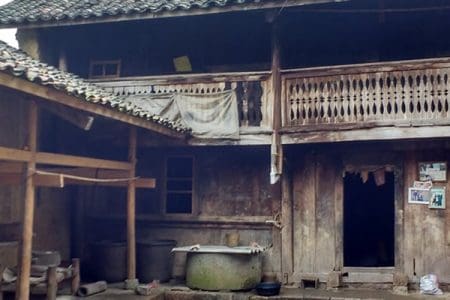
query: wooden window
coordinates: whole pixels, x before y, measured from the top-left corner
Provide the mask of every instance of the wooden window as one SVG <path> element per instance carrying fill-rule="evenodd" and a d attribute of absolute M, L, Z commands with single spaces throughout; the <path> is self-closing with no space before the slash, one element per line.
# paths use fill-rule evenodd
<path fill-rule="evenodd" d="M 166 160 L 165 189 L 165 213 L 170 214 L 192 214 L 193 210 L 193 156 L 169 156 Z"/>
<path fill-rule="evenodd" d="M 89 77 L 92 78 L 113 78 L 118 77 L 120 76 L 121 66 L 121 61 L 119 60 L 110 60 L 106 61 L 98 60 L 94 60 L 90 62 L 90 68 Z"/>

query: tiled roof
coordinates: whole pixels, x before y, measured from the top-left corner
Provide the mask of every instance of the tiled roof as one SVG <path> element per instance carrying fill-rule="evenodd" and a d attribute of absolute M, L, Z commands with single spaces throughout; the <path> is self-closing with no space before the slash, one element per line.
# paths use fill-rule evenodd
<path fill-rule="evenodd" d="M 95 18 L 102 18 L 118 16 L 136 16 L 148 14 L 155 14 L 167 11 L 188 11 L 192 9 L 205 9 L 215 7 L 240 6 L 252 3 L 262 4 L 273 3 L 280 6 L 286 4 L 287 0 L 14 0 L 14 1 L 0 8 L 0 23 L 5 25 L 8 24 L 26 24 L 42 22 L 72 21 Z M 303 0 L 297 2 L 304 2 Z"/>
<path fill-rule="evenodd" d="M 147 120 L 164 126 L 179 132 L 186 132 L 189 130 L 182 125 L 168 120 L 125 102 L 119 97 L 108 92 L 102 88 L 83 79 L 73 74 L 61 71 L 56 68 L 35 60 L 21 50 L 12 47 L 1 41 L 0 42 L 0 71 L 18 77 L 22 78 L 40 85 L 48 86 L 55 89 L 62 91 L 83 101 L 105 106 L 115 110 Z"/>

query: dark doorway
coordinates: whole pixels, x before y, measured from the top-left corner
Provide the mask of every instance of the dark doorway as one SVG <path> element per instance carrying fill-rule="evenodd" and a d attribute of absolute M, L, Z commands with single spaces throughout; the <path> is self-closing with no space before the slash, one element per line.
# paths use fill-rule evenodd
<path fill-rule="evenodd" d="M 368 179 L 364 184 L 359 174 L 351 174 L 347 173 L 344 180 L 344 266 L 353 267 L 385 267 L 394 266 L 394 225 L 395 221 L 394 198 L 394 177 L 393 173 L 385 172 L 385 184 L 377 186 L 371 172 Z"/>

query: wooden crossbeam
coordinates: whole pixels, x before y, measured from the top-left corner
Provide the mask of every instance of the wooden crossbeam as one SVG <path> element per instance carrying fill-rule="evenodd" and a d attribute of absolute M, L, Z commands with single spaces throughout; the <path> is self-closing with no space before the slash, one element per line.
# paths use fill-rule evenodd
<path fill-rule="evenodd" d="M 129 170 L 132 165 L 128 162 L 116 161 L 77 156 L 43 152 L 36 152 L 35 162 L 38 164 L 42 164 L 66 166 L 82 167 L 97 168 L 117 170 Z M 20 162 L 30 162 L 32 154 L 30 151 L 4 147 L 0 147 L 0 160 Z"/>
<path fill-rule="evenodd" d="M 69 155 L 50 153 L 40 152 L 36 152 L 36 163 L 41 164 L 59 165 L 70 166 L 84 167 L 101 168 L 108 169 L 127 170 L 131 168 L 130 163 L 126 162 L 116 161 L 76 156 Z"/>
<path fill-rule="evenodd" d="M 34 181 L 36 187 L 50 187 L 61 188 L 65 186 L 69 186 L 78 185 L 86 186 L 95 185 L 100 186 L 123 187 L 128 187 L 128 181 L 118 182 L 92 182 L 84 180 L 80 180 L 68 178 L 60 178 L 59 176 L 39 174 L 34 174 Z M 0 186 L 20 185 L 24 183 L 24 178 L 22 174 L 18 173 L 6 173 L 0 172 Z M 156 184 L 156 180 L 153 178 L 138 178 L 134 180 L 136 188 L 145 188 L 150 189 L 155 188 Z M 100 179 L 115 179 L 112 177 L 110 178 L 97 178 Z"/>

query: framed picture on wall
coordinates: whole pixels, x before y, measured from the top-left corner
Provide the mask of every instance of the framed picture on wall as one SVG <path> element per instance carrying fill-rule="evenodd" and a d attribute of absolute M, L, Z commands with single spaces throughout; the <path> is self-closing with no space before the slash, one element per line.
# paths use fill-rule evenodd
<path fill-rule="evenodd" d="M 431 195 L 429 204 L 429 208 L 440 209 L 445 209 L 446 205 L 445 188 L 446 187 L 437 187 L 431 189 Z"/>
<path fill-rule="evenodd" d="M 423 204 L 428 205 L 430 201 L 431 196 L 431 192 L 429 189 L 417 188 L 409 188 L 408 199 L 408 203 L 417 204 Z"/>
<path fill-rule="evenodd" d="M 422 181 L 429 181 L 438 182 L 436 181 L 445 182 L 447 179 L 447 163 L 445 162 L 420 162 L 418 163 L 419 171 L 419 180 Z"/>

